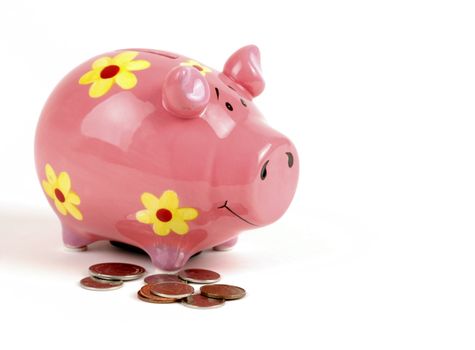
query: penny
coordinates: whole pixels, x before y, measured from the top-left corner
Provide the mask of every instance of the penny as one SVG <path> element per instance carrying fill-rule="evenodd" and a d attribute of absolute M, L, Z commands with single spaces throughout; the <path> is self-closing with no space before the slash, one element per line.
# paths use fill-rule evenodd
<path fill-rule="evenodd" d="M 165 303 L 172 303 L 176 301 L 176 299 L 172 298 L 160 297 L 150 292 L 151 285 L 144 285 L 137 293 L 137 295 L 140 300 L 152 303 L 164 304 Z"/>
<path fill-rule="evenodd" d="M 180 278 L 189 282 L 203 284 L 214 283 L 220 280 L 220 275 L 213 271 L 202 269 L 194 268 L 186 269 L 179 272 L 178 275 Z"/>
<path fill-rule="evenodd" d="M 110 262 L 106 263 L 102 263 L 93 265 L 89 267 L 89 271 L 92 276 L 104 279 L 108 279 L 121 280 L 125 281 L 134 280 L 139 278 L 145 273 L 145 269 L 141 266 L 125 263 Z"/>
<path fill-rule="evenodd" d="M 169 298 L 181 299 L 193 294 L 194 292 L 194 288 L 187 284 L 179 282 L 164 282 L 162 283 L 154 284 L 150 285 L 151 294 L 152 293 L 158 296 Z"/>
<path fill-rule="evenodd" d="M 236 286 L 223 284 L 215 284 L 211 285 L 202 286 L 200 289 L 201 294 L 208 297 L 213 298 L 229 300 L 233 300 L 242 298 L 246 295 L 246 291 L 242 288 Z"/>
<path fill-rule="evenodd" d="M 172 274 L 153 274 L 155 275 L 150 275 L 145 278 L 144 282 L 148 284 L 154 284 L 166 282 L 176 282 L 185 283 L 187 282 L 181 279 L 176 275 Z"/>
<path fill-rule="evenodd" d="M 100 281 L 94 278 L 89 276 L 82 279 L 80 282 L 81 287 L 82 287 L 86 289 L 98 291 L 109 290 L 113 290 L 117 289 L 121 287 L 123 283 L 120 281 L 121 282 L 116 282 Z"/>
<path fill-rule="evenodd" d="M 196 294 L 189 296 L 182 301 L 182 304 L 189 307 L 196 308 L 215 308 L 224 305 L 224 299 L 216 299 L 210 298 L 199 294 Z"/>

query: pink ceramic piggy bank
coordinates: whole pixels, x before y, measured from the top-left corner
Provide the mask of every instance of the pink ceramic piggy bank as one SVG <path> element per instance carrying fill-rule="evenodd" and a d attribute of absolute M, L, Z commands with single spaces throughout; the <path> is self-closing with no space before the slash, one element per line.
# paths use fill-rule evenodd
<path fill-rule="evenodd" d="M 144 49 L 121 50 L 96 57 L 77 67 L 62 80 L 50 96 L 41 115 L 36 134 L 36 167 L 44 192 L 61 221 L 64 245 L 74 248 L 82 248 L 97 240 L 113 240 L 140 247 L 148 253 L 156 267 L 165 270 L 176 270 L 182 267 L 192 255 L 205 249 L 227 249 L 235 245 L 239 232 L 270 224 L 283 215 L 292 200 L 298 179 L 299 161 L 295 147 L 288 138 L 268 126 L 252 100 L 264 90 L 264 82 L 261 75 L 259 50 L 253 45 L 239 50 L 228 59 L 222 73 L 186 57 L 163 51 Z"/>

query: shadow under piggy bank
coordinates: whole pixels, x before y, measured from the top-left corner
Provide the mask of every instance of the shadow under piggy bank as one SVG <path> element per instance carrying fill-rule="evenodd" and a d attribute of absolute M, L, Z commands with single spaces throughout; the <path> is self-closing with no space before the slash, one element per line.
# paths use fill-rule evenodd
<path fill-rule="evenodd" d="M 90 265 L 101 262 L 113 261 L 134 263 L 145 267 L 149 273 L 160 270 L 153 266 L 149 256 L 145 254 L 138 248 L 120 244 L 120 248 L 114 246 L 108 241 L 99 241 L 89 245 L 87 251 L 71 251 L 63 246 L 61 234 L 61 225 L 55 216 L 45 212 L 26 209 L 14 211 L 9 209 L 0 209 L 0 255 L 1 269 L 7 269 L 11 267 L 36 273 L 40 272 L 58 274 L 71 276 L 71 274 L 80 277 L 87 272 Z M 235 250 L 224 252 L 219 252 L 209 250 L 197 254 L 187 263 L 186 267 L 199 267 L 213 269 L 224 274 L 258 268 L 260 265 L 269 263 L 256 251 L 249 254 Z"/>

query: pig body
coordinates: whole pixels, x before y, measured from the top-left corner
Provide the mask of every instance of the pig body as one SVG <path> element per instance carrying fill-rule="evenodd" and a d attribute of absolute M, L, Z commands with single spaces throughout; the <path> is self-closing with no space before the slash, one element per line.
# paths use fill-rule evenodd
<path fill-rule="evenodd" d="M 176 270 L 182 267 L 193 254 L 208 248 L 225 249 L 234 245 L 240 232 L 271 223 L 283 214 L 292 200 L 298 179 L 298 157 L 294 146 L 286 137 L 268 126 L 252 101 L 265 88 L 260 71 L 259 52 L 255 46 L 247 46 L 232 55 L 220 73 L 186 57 L 162 51 L 141 49 L 120 50 L 95 57 L 76 68 L 61 81 L 46 103 L 38 125 L 35 144 L 35 156 L 38 175 L 47 198 L 61 220 L 64 244 L 69 247 L 82 248 L 97 240 L 114 240 L 140 247 L 149 254 L 154 265 L 163 270 Z"/>

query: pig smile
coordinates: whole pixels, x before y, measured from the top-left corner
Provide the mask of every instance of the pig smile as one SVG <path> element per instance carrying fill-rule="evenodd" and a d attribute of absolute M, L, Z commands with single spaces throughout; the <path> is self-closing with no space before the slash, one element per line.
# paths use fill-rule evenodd
<path fill-rule="evenodd" d="M 251 225 L 256 226 L 258 226 L 257 225 L 249 221 L 242 217 L 227 206 L 228 201 L 226 200 L 224 204 L 223 205 L 218 207 L 218 209 L 224 208 L 226 209 L 234 215 L 243 221 Z"/>

